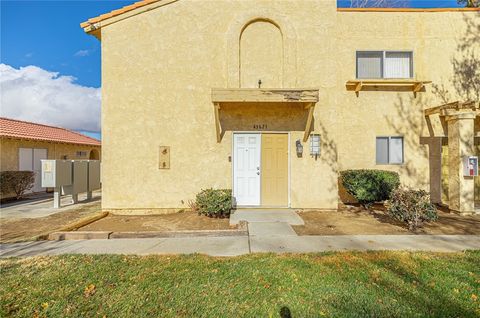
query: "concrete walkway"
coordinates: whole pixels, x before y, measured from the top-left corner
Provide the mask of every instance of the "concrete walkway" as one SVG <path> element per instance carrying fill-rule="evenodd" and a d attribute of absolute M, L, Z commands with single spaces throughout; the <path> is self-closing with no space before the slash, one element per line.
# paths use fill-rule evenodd
<path fill-rule="evenodd" d="M 446 252 L 454 252 L 469 249 L 480 249 L 480 236 L 470 235 L 345 235 L 341 236 L 251 236 L 171 238 L 129 239 L 54 241 L 44 241 L 4 244 L 0 245 L 0 258 L 44 255 L 52 255 L 77 253 L 86 254 L 182 254 L 201 253 L 216 256 L 232 256 L 258 252 L 295 253 L 355 250 L 355 251 L 378 250 L 400 250 Z"/>
<path fill-rule="evenodd" d="M 44 217 L 58 213 L 80 208 L 83 204 L 87 204 L 101 199 L 101 191 L 94 191 L 93 193 L 92 200 L 86 201 L 87 195 L 86 193 L 79 194 L 79 201 L 77 204 L 73 204 L 71 196 L 62 196 L 61 201 L 61 208 L 57 209 L 53 208 L 53 194 L 49 194 L 45 193 L 36 195 L 28 199 L 10 203 L 2 204 L 0 208 L 0 217 L 3 219 L 39 218 Z"/>
<path fill-rule="evenodd" d="M 248 222 L 249 236 L 267 236 L 269 237 L 274 236 L 298 236 L 291 225 L 303 225 L 304 223 L 303 219 L 292 209 L 237 209 L 230 217 L 230 225 L 237 225 L 240 221 L 244 221 Z"/>
<path fill-rule="evenodd" d="M 231 217 L 230 222 L 234 224 L 242 220 L 248 221 L 248 234 L 235 236 L 213 237 L 179 237 L 157 238 L 103 239 L 29 242 L 5 244 L 0 245 L 0 257 L 18 257 L 40 255 L 52 255 L 77 253 L 91 254 L 182 254 L 201 253 L 216 256 L 231 256 L 261 252 L 286 253 L 297 253 L 354 250 L 358 251 L 375 250 L 401 250 L 447 252 L 452 252 L 470 249 L 480 249 L 480 236 L 476 235 L 348 235 L 326 236 L 298 236 L 291 226 L 293 224 L 303 224 L 303 220 L 292 210 L 237 210 Z"/>
<path fill-rule="evenodd" d="M 283 222 L 287 223 L 291 225 L 304 225 L 304 221 L 294 210 L 290 209 L 237 209 L 231 214 L 230 219 L 230 225 L 237 225 L 239 221 L 243 220 L 250 223 L 255 222 Z"/>

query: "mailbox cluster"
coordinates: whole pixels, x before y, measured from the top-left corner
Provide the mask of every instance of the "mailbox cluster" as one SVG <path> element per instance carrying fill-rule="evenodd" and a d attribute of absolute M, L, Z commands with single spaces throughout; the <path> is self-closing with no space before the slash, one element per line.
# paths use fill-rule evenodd
<path fill-rule="evenodd" d="M 100 188 L 100 161 L 96 160 L 41 160 L 42 162 L 41 169 L 42 183 L 42 187 L 54 188 L 54 208 L 60 208 L 60 195 L 72 195 L 73 203 L 78 203 L 78 193 L 87 192 L 87 199 L 92 199 L 92 191 L 96 190 Z"/>

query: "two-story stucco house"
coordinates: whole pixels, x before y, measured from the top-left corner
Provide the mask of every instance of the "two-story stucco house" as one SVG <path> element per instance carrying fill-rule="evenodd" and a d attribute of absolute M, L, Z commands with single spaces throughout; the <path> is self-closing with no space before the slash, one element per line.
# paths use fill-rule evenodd
<path fill-rule="evenodd" d="M 81 23 L 85 31 L 102 41 L 102 63 L 103 209 L 128 213 L 160 213 L 182 209 L 203 188 L 232 188 L 236 206 L 336 209 L 340 201 L 338 172 L 347 169 L 385 169 L 399 172 L 403 185 L 430 190 L 433 202 L 442 201 L 442 191 L 450 194 L 447 202 L 453 210 L 473 212 L 474 177 L 464 177 L 463 157 L 476 154 L 475 144 L 479 95 L 478 77 L 480 12 L 476 9 L 338 9 L 334 0 L 145 0 Z"/>

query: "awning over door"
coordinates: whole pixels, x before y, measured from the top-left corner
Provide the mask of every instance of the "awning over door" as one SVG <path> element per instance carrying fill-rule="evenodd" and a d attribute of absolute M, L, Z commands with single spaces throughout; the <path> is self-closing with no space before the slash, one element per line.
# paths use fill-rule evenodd
<path fill-rule="evenodd" d="M 222 103 L 237 103 L 241 102 L 250 103 L 301 103 L 308 112 L 307 122 L 306 123 L 303 141 L 307 141 L 311 127 L 315 104 L 319 101 L 319 89 L 305 89 L 297 88 L 293 89 L 277 88 L 257 88 L 214 88 L 212 91 L 212 101 L 214 105 L 217 142 L 221 141 L 222 128 L 220 122 L 219 112 Z"/>

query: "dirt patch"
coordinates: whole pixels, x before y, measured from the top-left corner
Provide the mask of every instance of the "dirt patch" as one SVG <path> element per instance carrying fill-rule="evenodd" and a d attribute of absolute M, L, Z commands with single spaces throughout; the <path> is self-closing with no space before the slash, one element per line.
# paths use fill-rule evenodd
<path fill-rule="evenodd" d="M 389 235 L 422 234 L 467 235 L 480 235 L 480 216 L 463 216 L 438 210 L 439 218 L 437 222 L 428 223 L 422 228 L 415 233 L 410 232 L 402 223 L 396 222 L 387 215 L 382 207 L 377 206 L 372 211 L 368 211 L 360 207 L 348 207 L 340 209 L 337 211 L 311 211 L 298 213 L 304 221 L 306 225 L 298 226 L 293 226 L 294 230 L 300 235 Z"/>
<path fill-rule="evenodd" d="M 79 208 L 53 214 L 46 217 L 38 218 L 6 219 L 0 219 L 0 242 L 11 242 L 31 240 L 40 235 L 47 234 L 51 232 L 57 231 L 64 227 L 87 217 L 95 215 L 101 212 L 101 205 L 100 201 L 89 204 L 86 204 Z"/>
<path fill-rule="evenodd" d="M 80 231 L 108 231 L 117 232 L 140 231 L 171 231 L 194 230 L 224 230 L 233 229 L 229 225 L 229 219 L 210 218 L 193 212 L 181 212 L 172 214 L 156 215 L 128 216 L 116 215 L 111 215 L 78 229 Z"/>

